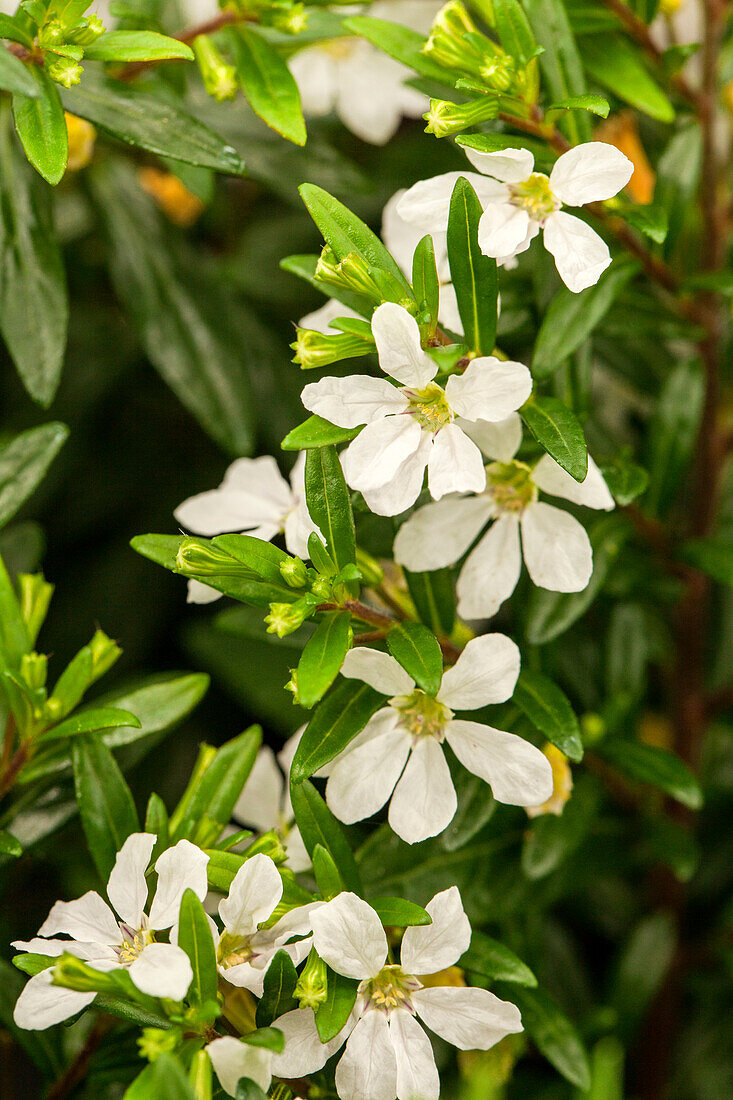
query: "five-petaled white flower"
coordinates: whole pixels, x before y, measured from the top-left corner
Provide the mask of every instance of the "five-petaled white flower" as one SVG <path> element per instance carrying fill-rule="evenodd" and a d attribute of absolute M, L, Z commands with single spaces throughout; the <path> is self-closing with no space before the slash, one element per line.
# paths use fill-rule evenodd
<path fill-rule="evenodd" d="M 253 767 L 233 811 L 233 816 L 236 821 L 253 827 L 262 833 L 275 830 L 282 839 L 287 855 L 287 864 L 295 873 L 311 867 L 311 860 L 295 822 L 289 790 L 289 777 L 292 760 L 305 727 L 301 727 L 286 743 L 276 757 L 269 746 L 263 746 L 259 751 Z"/>
<path fill-rule="evenodd" d="M 484 211 L 479 223 L 479 245 L 484 253 L 501 261 L 525 251 L 539 231 L 543 229 L 545 246 L 554 258 L 558 272 L 570 291 L 578 292 L 596 283 L 611 261 L 608 247 L 599 235 L 581 219 L 562 211 L 562 205 L 578 206 L 611 198 L 627 184 L 633 172 L 633 163 L 615 147 L 602 142 L 589 142 L 574 147 L 559 157 L 549 176 L 534 171 L 534 157 L 528 150 L 511 148 L 487 153 L 465 148 L 469 161 L 483 176 L 464 173 L 476 190 Z M 398 205 L 398 211 L 402 217 L 427 231 L 446 228 L 451 192 L 460 173 L 449 173 L 419 183 L 409 189 Z"/>
<path fill-rule="evenodd" d="M 436 895 L 426 907 L 433 924 L 407 929 L 402 940 L 399 965 L 389 963 L 387 937 L 374 909 L 352 893 L 342 893 L 314 914 L 314 944 L 319 954 L 335 972 L 360 981 L 354 1010 L 344 1030 L 330 1043 L 320 1044 L 312 1009 L 295 1009 L 273 1022 L 286 1035 L 284 1052 L 273 1057 L 273 1071 L 280 1077 L 297 1078 L 317 1071 L 346 1042 L 346 1048 L 336 1068 L 336 1090 L 343 1100 L 438 1100 L 441 1085 L 430 1041 L 417 1018 L 436 1035 L 461 1050 L 488 1049 L 507 1035 L 523 1030 L 517 1006 L 501 1000 L 487 990 L 473 987 L 425 987 L 419 978 L 451 967 L 469 946 L 472 933 L 456 886 Z"/>
<path fill-rule="evenodd" d="M 341 671 L 345 677 L 363 680 L 380 693 L 391 696 L 387 706 L 377 711 L 357 737 L 322 772 L 329 775 L 326 791 L 327 804 L 339 819 L 349 824 L 375 814 L 391 797 L 388 820 L 394 832 L 410 844 L 422 841 L 443 831 L 456 813 L 457 797 L 442 745 L 446 741 L 462 764 L 489 784 L 497 801 L 522 806 L 543 803 L 552 793 L 552 769 L 543 753 L 523 738 L 477 722 L 454 718 L 453 710 L 465 711 L 509 700 L 514 690 L 520 667 L 520 652 L 512 640 L 498 632 L 470 640 L 454 666 L 445 671 L 435 698 L 421 690 L 392 656 L 363 646 L 348 652 Z"/>
<path fill-rule="evenodd" d="M 267 541 L 284 532 L 286 546 L 291 554 L 306 557 L 308 536 L 317 529 L 308 512 L 304 490 L 305 454 L 300 454 L 292 469 L 289 483 L 281 474 L 274 458 L 270 456 L 237 459 L 229 467 L 220 486 L 187 499 L 174 511 L 175 518 L 187 529 L 195 534 L 208 537 L 231 532 L 242 533 Z M 192 578 L 188 586 L 188 602 L 207 603 L 219 598 L 222 593 Z"/>
<path fill-rule="evenodd" d="M 482 491 L 486 478 L 480 451 L 456 422 L 456 415 L 468 420 L 501 421 L 528 399 L 532 385 L 531 376 L 525 365 L 488 356 L 473 359 L 462 374 L 450 375 L 444 388 L 433 381 L 438 366 L 421 347 L 419 325 L 404 307 L 386 302 L 376 309 L 371 322 L 382 371 L 401 384 L 397 387 L 387 380 L 367 376 L 327 377 L 306 386 L 301 397 L 306 408 L 345 429 L 366 425 L 341 456 L 347 484 L 362 492 L 370 510 L 381 515 L 396 515 L 411 506 L 420 494 L 426 467 L 430 494 L 435 499 L 456 491 Z"/>
<path fill-rule="evenodd" d="M 586 588 L 592 573 L 592 548 L 585 529 L 574 516 L 557 507 L 538 500 L 539 491 L 594 509 L 613 510 L 614 501 L 598 468 L 589 456 L 586 480 L 579 484 L 547 454 L 532 467 L 514 458 L 523 437 L 519 417 L 513 415 L 502 424 L 473 426 L 468 429 L 487 457 L 496 460 L 487 465 L 487 484 L 482 494 L 450 498 L 419 508 L 400 528 L 394 546 L 396 560 L 412 571 L 431 571 L 454 563 L 462 557 L 488 522 L 493 525 L 469 555 L 461 571 L 457 585 L 458 609 L 463 618 L 474 619 L 492 616 L 515 589 L 521 571 L 522 553 L 533 584 L 555 591 L 572 592 Z"/>
<path fill-rule="evenodd" d="M 261 852 L 246 860 L 234 877 L 227 897 L 220 902 L 218 912 L 225 929 L 221 934 L 212 926 L 219 972 L 230 984 L 248 989 L 257 996 L 262 996 L 265 974 L 278 950 L 284 949 L 296 965 L 304 960 L 310 949 L 311 913 L 322 903 L 316 902 L 290 910 L 268 929 L 259 928 L 270 920 L 282 897 L 283 881 L 272 859 Z M 289 942 L 295 937 L 302 937 L 293 943 Z"/>
<path fill-rule="evenodd" d="M 404 116 L 419 118 L 427 108 L 427 97 L 405 83 L 412 74 L 410 69 L 394 60 L 363 39 L 356 37 L 341 37 L 298 51 L 288 62 L 298 85 L 305 114 L 314 117 L 324 116 L 335 110 L 342 123 L 363 141 L 382 146 L 395 134 Z M 443 0 L 394 0 L 371 4 L 369 15 L 427 32 Z"/>
<path fill-rule="evenodd" d="M 206 896 L 208 855 L 184 839 L 160 855 L 154 865 L 159 880 L 148 914 L 144 913 L 149 889 L 145 875 L 156 838 L 153 834 L 137 833 L 130 835 L 119 852 L 106 889 L 112 908 L 94 890 L 71 902 L 56 902 L 34 940 L 12 944 L 20 950 L 52 956 L 69 953 L 101 972 L 125 967 L 138 990 L 151 996 L 183 1000 L 194 975 L 187 954 L 174 943 L 157 942 L 154 933 L 170 929 L 177 923 L 182 895 L 190 887 L 201 900 Z M 19 1027 L 37 1030 L 56 1024 L 80 1011 L 94 1000 L 95 993 L 78 992 L 52 984 L 52 968 L 31 977 L 16 1003 L 14 1017 Z M 58 933 L 66 934 L 70 939 L 45 939 Z"/>

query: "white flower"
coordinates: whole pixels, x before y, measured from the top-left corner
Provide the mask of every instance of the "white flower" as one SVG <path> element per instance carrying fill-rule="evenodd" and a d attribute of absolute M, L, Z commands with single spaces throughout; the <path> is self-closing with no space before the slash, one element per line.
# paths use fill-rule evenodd
<path fill-rule="evenodd" d="M 230 984 L 248 989 L 257 996 L 262 996 L 265 974 L 278 950 L 284 949 L 296 965 L 304 960 L 310 949 L 311 914 L 320 903 L 316 902 L 290 910 L 268 930 L 259 927 L 270 920 L 282 897 L 283 882 L 275 864 L 268 856 L 259 853 L 246 860 L 234 877 L 227 897 L 220 902 L 218 912 L 225 928 L 221 935 L 212 927 L 215 942 L 219 972 Z M 295 936 L 303 937 L 293 944 L 289 942 Z"/>
<path fill-rule="evenodd" d="M 533 468 L 513 459 L 522 439 L 521 423 L 516 415 L 501 424 L 476 426 L 468 429 L 487 457 L 497 460 L 488 465 L 486 489 L 479 495 L 455 497 L 419 509 L 400 528 L 394 546 L 396 560 L 412 571 L 430 571 L 454 563 L 465 553 L 488 522 L 494 523 L 469 555 L 461 571 L 457 586 L 459 615 L 469 619 L 492 616 L 515 589 L 521 569 L 522 553 L 533 584 L 555 591 L 572 592 L 586 588 L 592 573 L 592 549 L 584 527 L 568 512 L 538 500 L 538 490 L 593 509 L 612 510 L 615 504 L 598 468 L 589 456 L 586 480 L 579 484 L 547 454 Z"/>
<path fill-rule="evenodd" d="M 333 297 L 318 309 L 303 316 L 298 323 L 298 327 L 326 334 L 331 334 L 336 331 L 332 329 L 331 322 L 337 318 L 349 318 L 362 319 L 360 314 Z"/>
<path fill-rule="evenodd" d="M 531 375 L 525 365 L 488 356 L 472 359 L 463 374 L 450 375 L 444 389 L 433 381 L 438 366 L 422 348 L 416 320 L 400 305 L 385 303 L 378 307 L 371 320 L 381 369 L 402 385 L 396 387 L 386 380 L 367 376 L 327 377 L 306 386 L 301 397 L 307 409 L 344 428 L 367 425 L 341 456 L 347 484 L 362 492 L 370 510 L 381 515 L 396 515 L 412 505 L 420 494 L 426 467 L 430 494 L 436 500 L 450 492 L 483 490 L 486 477 L 480 452 L 454 419 L 458 416 L 470 420 L 498 421 L 524 404 L 532 389 Z"/>
<path fill-rule="evenodd" d="M 342 893 L 314 914 L 314 946 L 333 971 L 360 982 L 354 1011 L 342 1032 L 332 1042 L 321 1045 L 311 1009 L 295 1009 L 273 1022 L 286 1036 L 284 1052 L 273 1057 L 273 1071 L 282 1078 L 297 1078 L 317 1071 L 346 1042 L 345 1050 L 336 1068 L 336 1090 L 344 1100 L 439 1100 L 440 1082 L 430 1041 L 418 1020 L 446 1042 L 462 1050 L 489 1049 L 507 1035 L 522 1030 L 520 1011 L 483 988 L 424 987 L 420 978 L 453 965 L 470 945 L 471 930 L 456 886 L 435 896 L 427 907 L 433 924 L 407 929 L 402 940 L 400 965 L 389 964 L 387 938 L 375 910 L 352 893 Z"/>
<path fill-rule="evenodd" d="M 558 158 L 549 176 L 534 171 L 534 156 L 525 149 L 508 149 L 487 153 L 464 149 L 470 161 L 483 175 L 463 174 L 473 185 L 484 209 L 479 225 L 479 243 L 483 253 L 500 261 L 525 251 L 542 228 L 545 246 L 554 258 L 558 272 L 570 291 L 578 292 L 596 283 L 611 261 L 610 253 L 604 241 L 582 220 L 561 210 L 562 205 L 578 206 L 611 198 L 627 184 L 633 172 L 633 163 L 615 147 L 602 142 L 587 142 L 571 149 Z M 397 207 L 402 217 L 427 231 L 446 228 L 451 193 L 460 173 L 449 173 L 419 183 L 409 190 Z"/>
<path fill-rule="evenodd" d="M 173 943 L 156 942 L 155 932 L 170 929 L 177 922 L 181 899 L 186 889 L 192 889 L 201 901 L 206 896 L 208 855 L 184 839 L 161 854 L 155 863 L 157 886 L 149 914 L 145 913 L 148 889 L 145 875 L 156 838 L 153 834 L 136 833 L 128 837 L 118 854 L 107 885 L 107 894 L 112 908 L 93 890 L 72 902 L 56 902 L 39 931 L 38 938 L 13 944 L 17 949 L 53 956 L 69 953 L 101 971 L 125 968 L 136 987 L 145 994 L 179 1000 L 184 998 L 193 976 L 190 961 L 184 951 Z M 14 1017 L 19 1027 L 37 1030 L 46 1028 L 73 1015 L 92 1002 L 96 994 L 76 992 L 52 984 L 52 970 L 45 970 L 30 979 L 16 1003 Z M 58 933 L 66 934 L 72 939 L 44 939 Z"/>
<path fill-rule="evenodd" d="M 243 1078 L 251 1078 L 265 1093 L 269 1089 L 272 1075 L 271 1069 L 273 1056 L 270 1050 L 249 1045 L 233 1036 L 224 1036 L 211 1041 L 205 1048 L 223 1090 L 230 1096 L 236 1096 L 238 1081 Z"/>
<path fill-rule="evenodd" d="M 237 459 L 229 467 L 220 486 L 187 499 L 173 513 L 180 524 L 195 534 L 208 537 L 230 532 L 242 533 L 267 541 L 284 531 L 286 547 L 291 554 L 306 558 L 308 536 L 318 529 L 308 514 L 304 490 L 305 456 L 302 452 L 297 459 L 290 476 L 290 484 L 281 474 L 274 458 L 270 456 Z M 222 593 L 192 578 L 188 587 L 188 602 L 207 603 L 219 598 Z"/>
<path fill-rule="evenodd" d="M 394 60 L 366 41 L 357 37 L 345 37 L 322 43 L 297 52 L 288 62 L 298 85 L 305 114 L 317 117 L 327 115 L 334 109 L 344 125 L 363 140 L 376 145 L 383 145 L 395 134 L 404 116 L 419 118 L 428 107 L 428 98 L 405 83 L 413 74 L 410 69 Z M 442 4 L 436 0 L 399 0 L 391 3 L 375 3 L 370 6 L 369 15 L 427 31 L 434 15 Z"/>
<path fill-rule="evenodd" d="M 289 790 L 289 777 L 292 760 L 305 727 L 301 727 L 287 742 L 277 757 L 267 745 L 262 747 L 233 811 L 233 817 L 244 824 L 253 827 L 262 833 L 275 830 L 283 841 L 287 856 L 288 867 L 295 872 L 303 871 L 311 866 L 311 860 L 295 822 Z"/>
<path fill-rule="evenodd" d="M 388 821 L 395 833 L 408 843 L 416 843 L 443 831 L 454 817 L 458 800 L 443 749 L 444 740 L 467 769 L 491 785 L 496 800 L 513 805 L 535 805 L 545 801 L 552 793 L 552 772 L 549 762 L 538 748 L 516 735 L 476 722 L 454 718 L 453 710 L 464 711 L 506 701 L 513 693 L 520 667 L 519 649 L 507 636 L 496 633 L 470 640 L 454 666 L 445 671 L 435 698 L 422 691 L 394 658 L 380 651 L 359 647 L 348 652 L 341 671 L 345 677 L 360 679 L 390 698 L 388 705 L 377 712 L 347 748 L 328 765 L 327 802 L 334 814 L 347 825 L 368 817 L 380 810 L 391 796 Z"/>

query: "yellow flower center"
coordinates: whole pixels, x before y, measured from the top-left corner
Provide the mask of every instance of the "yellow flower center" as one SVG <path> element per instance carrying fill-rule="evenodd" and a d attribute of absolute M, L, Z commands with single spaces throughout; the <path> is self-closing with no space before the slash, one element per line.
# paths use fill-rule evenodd
<path fill-rule="evenodd" d="M 433 697 L 418 688 L 408 696 L 395 697 L 392 701 L 392 705 L 398 710 L 400 717 L 400 725 L 407 730 L 414 737 L 431 736 L 443 741 L 445 724 L 452 718 L 452 711 Z"/>
<path fill-rule="evenodd" d="M 120 962 L 124 965 L 128 965 L 135 961 L 140 955 L 146 946 L 154 941 L 154 936 L 152 932 L 146 929 L 136 930 L 127 930 L 124 931 L 125 938 L 117 950 Z"/>
<path fill-rule="evenodd" d="M 406 388 L 403 391 L 410 401 L 409 411 L 423 428 L 432 432 L 436 432 L 452 421 L 453 415 L 443 390 L 438 384 L 431 382 L 419 391 Z"/>
<path fill-rule="evenodd" d="M 541 221 L 560 207 L 560 203 L 555 197 L 550 188 L 549 179 L 544 173 L 532 173 L 526 180 L 509 186 L 512 203 L 526 210 L 530 217 L 535 220 Z"/>
<path fill-rule="evenodd" d="M 358 39 L 351 37 L 335 38 L 322 44 L 317 47 L 337 60 L 343 60 L 347 58 L 354 52 Z"/>
<path fill-rule="evenodd" d="M 220 938 L 217 950 L 217 962 L 225 969 L 249 962 L 254 954 L 251 948 L 249 938 L 237 937 L 225 931 Z"/>
<path fill-rule="evenodd" d="M 399 1008 L 410 1008 L 410 996 L 413 992 L 421 987 L 421 983 L 416 979 L 405 973 L 399 965 L 387 965 L 373 978 L 367 979 L 360 984 L 359 991 L 367 997 L 371 1007 L 383 1010 L 388 1013 Z"/>
<path fill-rule="evenodd" d="M 487 492 L 493 499 L 497 507 L 504 512 L 520 513 L 537 498 L 538 492 L 531 478 L 532 468 L 516 460 L 509 463 L 491 463 L 486 467 L 487 479 Z"/>

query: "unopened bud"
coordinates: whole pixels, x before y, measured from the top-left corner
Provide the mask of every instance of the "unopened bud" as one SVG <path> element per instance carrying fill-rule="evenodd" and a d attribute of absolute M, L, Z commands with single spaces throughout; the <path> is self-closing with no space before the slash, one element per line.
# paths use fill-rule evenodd
<path fill-rule="evenodd" d="M 162 1053 L 171 1053 L 176 1049 L 181 1037 L 179 1032 L 175 1029 L 168 1029 L 145 1027 L 138 1039 L 137 1043 L 141 1057 L 151 1062 L 155 1062 Z"/>
<path fill-rule="evenodd" d="M 69 88 L 79 83 L 83 72 L 82 66 L 77 62 L 69 58 L 60 56 L 52 56 L 47 54 L 44 59 L 44 67 L 49 77 L 55 82 L 64 87 Z"/>
<path fill-rule="evenodd" d="M 204 205 L 200 198 L 191 192 L 176 175 L 152 166 L 144 166 L 138 170 L 138 178 L 142 187 L 152 198 L 168 219 L 175 224 L 184 227 L 192 225 L 202 213 Z"/>
<path fill-rule="evenodd" d="M 65 953 L 53 967 L 52 976 L 53 984 L 79 992 L 108 992 L 119 993 L 119 987 L 111 973 L 106 973 L 96 969 L 79 959 Z"/>
<path fill-rule="evenodd" d="M 301 33 L 308 27 L 308 17 L 303 3 L 288 3 L 287 8 L 277 8 L 272 10 L 268 19 L 264 23 L 284 33 L 295 35 Z"/>
<path fill-rule="evenodd" d="M 372 351 L 374 346 L 370 341 L 352 334 L 342 333 L 331 335 L 308 329 L 298 328 L 296 332 L 296 341 L 289 346 L 296 352 L 292 360 L 304 369 L 313 369 L 326 366 L 341 360 L 365 355 Z"/>
<path fill-rule="evenodd" d="M 39 30 L 38 39 L 39 46 L 43 49 L 48 49 L 52 50 L 64 42 L 68 30 L 56 19 L 52 19 L 45 23 Z"/>
<path fill-rule="evenodd" d="M 110 638 L 101 630 L 97 630 L 89 643 L 92 657 L 92 677 L 96 680 L 106 673 L 115 663 L 121 655 L 122 651 L 115 641 Z"/>
<path fill-rule="evenodd" d="M 304 587 L 308 579 L 307 568 L 302 560 L 297 557 L 292 557 L 280 563 L 279 569 L 282 576 L 288 586 L 295 589 Z"/>
<path fill-rule="evenodd" d="M 41 574 L 19 574 L 17 578 L 21 614 L 32 644 L 34 644 L 46 616 L 54 589 L 53 585 L 49 584 Z"/>
<path fill-rule="evenodd" d="M 293 603 L 270 603 L 270 612 L 264 620 L 267 625 L 267 632 L 273 633 L 282 638 L 296 631 L 312 613 L 313 605 L 303 600 L 299 600 Z"/>
<path fill-rule="evenodd" d="M 238 82 L 235 68 L 227 62 L 211 38 L 206 35 L 198 35 L 193 42 L 193 48 L 206 92 L 219 102 L 228 99 L 232 99 L 236 96 L 238 89 Z"/>
<path fill-rule="evenodd" d="M 74 28 L 68 33 L 68 41 L 83 47 L 87 46 L 94 42 L 105 30 L 105 26 L 97 14 L 90 14 L 84 19 Z"/>
<path fill-rule="evenodd" d="M 301 1008 L 310 1008 L 314 1010 L 326 1000 L 328 992 L 327 987 L 327 972 L 325 963 L 312 947 L 305 967 L 300 976 L 294 990 L 294 995 L 299 1001 Z"/>
<path fill-rule="evenodd" d="M 47 675 L 47 656 L 35 652 L 26 654 L 22 654 L 20 668 L 20 676 L 29 689 L 34 693 L 45 686 Z"/>
<path fill-rule="evenodd" d="M 482 98 L 460 105 L 447 101 L 430 99 L 430 110 L 423 116 L 427 122 L 426 133 L 432 133 L 439 138 L 460 132 L 474 125 L 495 118 L 498 113 L 498 105 L 495 99 Z"/>
<path fill-rule="evenodd" d="M 462 73 L 468 76 L 479 77 L 482 65 L 499 49 L 489 38 L 481 34 L 460 0 L 451 0 L 439 13 L 433 23 L 429 37 L 422 50 L 424 54 L 443 67 Z"/>
<path fill-rule="evenodd" d="M 340 262 L 328 245 L 322 252 L 316 267 L 315 276 L 320 280 L 342 289 L 350 290 L 368 298 L 376 303 L 382 303 L 382 294 L 365 260 L 355 252 L 350 253 Z"/>
<path fill-rule="evenodd" d="M 496 54 L 482 66 L 480 75 L 484 83 L 497 92 L 508 92 L 517 79 L 517 71 L 512 58 L 505 54 Z M 478 122 L 484 119 L 477 119 Z"/>
<path fill-rule="evenodd" d="M 322 602 L 327 602 L 331 600 L 333 595 L 333 583 L 331 578 L 319 577 L 312 582 L 311 588 L 312 594 Z"/>
<path fill-rule="evenodd" d="M 187 576 L 235 576 L 250 577 L 253 572 L 235 558 L 212 543 L 191 538 L 182 540 L 176 558 L 176 570 Z"/>
<path fill-rule="evenodd" d="M 287 857 L 287 853 L 281 839 L 274 830 L 270 830 L 249 844 L 242 854 L 245 860 L 251 858 L 255 855 L 259 854 L 263 854 L 269 857 L 277 864 L 283 863 Z"/>

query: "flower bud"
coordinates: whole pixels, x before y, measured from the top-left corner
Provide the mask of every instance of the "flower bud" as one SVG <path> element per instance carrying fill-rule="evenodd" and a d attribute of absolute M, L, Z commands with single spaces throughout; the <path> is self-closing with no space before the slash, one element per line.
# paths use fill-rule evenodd
<path fill-rule="evenodd" d="M 304 369 L 320 368 L 344 359 L 362 356 L 373 350 L 374 346 L 370 341 L 356 335 L 345 333 L 331 335 L 308 329 L 298 328 L 296 332 L 296 341 L 289 346 L 296 352 L 292 360 Z"/>
<path fill-rule="evenodd" d="M 284 33 L 295 35 L 301 33 L 307 28 L 308 18 L 303 2 L 292 3 L 287 0 L 283 6 L 277 5 L 270 13 L 268 18 L 262 20 L 264 25 L 268 25 Z"/>
<path fill-rule="evenodd" d="M 105 31 L 105 26 L 97 14 L 91 14 L 86 17 L 74 28 L 68 34 L 67 41 L 83 47 L 90 45 Z"/>
<path fill-rule="evenodd" d="M 315 277 L 336 287 L 358 293 L 376 303 L 382 303 L 382 294 L 365 260 L 354 251 L 340 262 L 331 248 L 327 246 L 323 249 L 316 266 Z"/>
<path fill-rule="evenodd" d="M 106 973 L 96 969 L 79 959 L 69 954 L 63 954 L 53 968 L 53 984 L 80 992 L 110 992 L 119 994 L 120 988 L 111 973 Z"/>
<path fill-rule="evenodd" d="M 212 543 L 192 538 L 182 540 L 176 558 L 176 570 L 187 576 L 225 576 L 250 577 L 253 572 L 235 558 Z"/>
<path fill-rule="evenodd" d="M 299 1001 L 301 1008 L 310 1008 L 314 1010 L 327 999 L 327 974 L 326 965 L 312 947 L 305 966 L 295 986 L 294 995 Z"/>
<path fill-rule="evenodd" d="M 286 584 L 290 587 L 296 589 L 304 587 L 308 580 L 307 568 L 302 560 L 297 557 L 292 557 L 280 563 L 279 570 Z"/>
<path fill-rule="evenodd" d="M 137 1040 L 140 1056 L 153 1063 L 162 1053 L 173 1053 L 181 1039 L 180 1033 L 174 1028 L 170 1029 L 147 1027 L 142 1029 L 141 1034 Z"/>
<path fill-rule="evenodd" d="M 273 633 L 282 638 L 296 631 L 313 612 L 313 604 L 304 600 L 299 600 L 293 603 L 270 603 L 270 612 L 264 620 L 267 625 L 267 632 Z"/>
<path fill-rule="evenodd" d="M 47 674 L 47 656 L 35 652 L 22 654 L 20 666 L 20 676 L 32 693 L 38 691 L 45 686 Z"/>
<path fill-rule="evenodd" d="M 106 673 L 115 663 L 122 653 L 121 648 L 101 630 L 97 630 L 89 643 L 92 657 L 92 678 L 96 680 Z"/>
<path fill-rule="evenodd" d="M 498 53 L 485 62 L 481 69 L 481 79 L 487 86 L 497 92 L 508 92 L 517 79 L 517 72 L 512 58 L 502 53 Z M 477 119 L 478 122 L 484 119 Z"/>
<path fill-rule="evenodd" d="M 47 54 L 44 58 L 44 67 L 50 78 L 55 82 L 67 88 L 74 86 L 80 82 L 83 70 L 79 63 L 70 58 L 59 56 L 51 56 Z"/>
<path fill-rule="evenodd" d="M 213 1077 L 211 1060 L 205 1050 L 200 1050 L 194 1054 L 189 1071 L 189 1081 L 196 1100 L 211 1100 L 213 1093 Z"/>
<path fill-rule="evenodd" d="M 228 99 L 233 99 L 238 91 L 238 82 L 235 68 L 227 62 L 211 38 L 207 35 L 198 35 L 193 42 L 193 48 L 206 92 L 219 102 Z"/>
<path fill-rule="evenodd" d="M 19 574 L 17 578 L 21 614 L 32 644 L 34 644 L 46 616 L 54 589 L 53 585 L 49 584 L 41 574 Z"/>
<path fill-rule="evenodd" d="M 65 116 L 68 138 L 68 152 L 67 169 L 71 171 L 78 171 L 88 166 L 92 159 L 95 146 L 97 131 L 91 123 L 65 111 Z"/>
<path fill-rule="evenodd" d="M 243 853 L 244 858 L 248 859 L 257 854 L 263 854 L 268 856 L 277 864 L 284 862 L 287 858 L 287 854 L 281 839 L 274 830 L 270 830 L 249 844 Z"/>
<path fill-rule="evenodd" d="M 67 31 L 58 19 L 51 19 L 40 28 L 38 36 L 38 41 L 41 48 L 52 50 L 56 47 L 64 43 Z"/>
<path fill-rule="evenodd" d="M 460 0 L 452 0 L 441 9 L 433 23 L 430 34 L 422 52 L 441 66 L 471 77 L 480 77 L 482 65 L 499 49 L 489 38 L 481 34 Z"/>
<path fill-rule="evenodd" d="M 495 99 L 482 98 L 460 105 L 447 101 L 430 99 L 430 110 L 423 116 L 427 122 L 426 133 L 432 133 L 439 138 L 460 132 L 472 126 L 496 117 L 498 113 L 498 105 Z"/>

